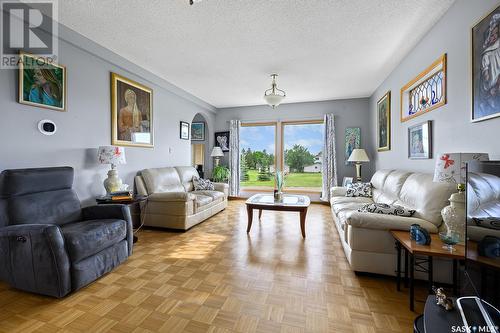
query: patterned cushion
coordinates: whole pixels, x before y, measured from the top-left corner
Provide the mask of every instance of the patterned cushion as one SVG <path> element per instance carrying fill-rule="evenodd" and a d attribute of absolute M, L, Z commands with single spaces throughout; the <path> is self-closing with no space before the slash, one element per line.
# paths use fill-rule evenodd
<path fill-rule="evenodd" d="M 391 205 L 380 203 L 371 203 L 373 204 L 368 204 L 358 209 L 358 212 L 378 213 L 379 214 L 393 215 L 406 217 L 410 217 L 415 214 L 416 210 L 408 209 L 402 206 L 396 205 Z"/>
<path fill-rule="evenodd" d="M 201 178 L 194 176 L 193 179 L 194 189 L 195 191 L 214 190 L 214 186 L 212 182 L 210 180 Z"/>
<path fill-rule="evenodd" d="M 473 218 L 473 220 L 476 224 L 477 226 L 490 229 L 499 230 L 500 230 L 500 218 L 491 217 L 488 217 L 484 218 Z"/>
<path fill-rule="evenodd" d="M 365 183 L 360 182 L 356 183 L 352 183 L 347 185 L 346 197 L 372 197 L 372 187 L 371 183 Z"/>

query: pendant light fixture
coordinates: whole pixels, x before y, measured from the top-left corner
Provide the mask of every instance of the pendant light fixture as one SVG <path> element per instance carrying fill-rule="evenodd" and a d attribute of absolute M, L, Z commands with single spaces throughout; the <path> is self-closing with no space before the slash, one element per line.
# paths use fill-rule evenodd
<path fill-rule="evenodd" d="M 264 98 L 264 99 L 268 105 L 272 107 L 273 109 L 279 105 L 280 105 L 283 100 L 286 96 L 286 92 L 282 90 L 277 88 L 276 77 L 277 79 L 278 74 L 273 74 L 271 75 L 272 81 L 271 88 L 265 91 Z"/>

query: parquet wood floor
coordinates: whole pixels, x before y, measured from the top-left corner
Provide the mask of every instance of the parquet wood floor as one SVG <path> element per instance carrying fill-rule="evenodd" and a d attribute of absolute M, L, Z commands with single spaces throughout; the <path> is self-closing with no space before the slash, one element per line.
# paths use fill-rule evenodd
<path fill-rule="evenodd" d="M 309 209 L 306 227 L 307 238 L 303 240 L 300 233 L 298 213 L 264 211 L 261 222 L 254 220 L 253 227 L 248 237 L 246 231 L 246 209 L 243 201 L 231 201 L 226 210 L 185 233 L 150 230 L 141 231 L 132 258 L 109 274 L 83 289 L 61 300 L 16 291 L 4 284 L 0 284 L 0 332 L 244 332 L 381 332 L 412 332 L 412 320 L 417 315 L 409 311 L 407 292 L 396 292 L 394 279 L 381 277 L 357 276 L 350 270 L 332 222 L 329 207 L 313 204 Z M 416 295 L 423 299 L 425 291 L 422 287 Z M 422 303 L 417 303 L 417 311 L 422 311 Z"/>

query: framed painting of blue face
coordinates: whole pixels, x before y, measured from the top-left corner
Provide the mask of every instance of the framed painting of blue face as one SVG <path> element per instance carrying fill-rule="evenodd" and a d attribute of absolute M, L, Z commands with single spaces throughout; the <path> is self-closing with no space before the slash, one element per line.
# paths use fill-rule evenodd
<path fill-rule="evenodd" d="M 192 122 L 191 125 L 191 140 L 194 141 L 204 141 L 205 139 L 205 123 L 203 122 Z"/>
<path fill-rule="evenodd" d="M 21 52 L 19 56 L 20 57 L 19 70 L 19 103 L 25 104 L 38 107 L 51 109 L 59 111 L 66 111 L 66 68 L 62 66 L 49 61 L 45 58 Z"/>
<path fill-rule="evenodd" d="M 497 60 L 500 59 L 500 5 L 483 18 L 473 27 L 471 32 L 472 48 L 472 113 L 471 118 L 473 122 L 485 120 L 500 116 L 500 62 Z"/>

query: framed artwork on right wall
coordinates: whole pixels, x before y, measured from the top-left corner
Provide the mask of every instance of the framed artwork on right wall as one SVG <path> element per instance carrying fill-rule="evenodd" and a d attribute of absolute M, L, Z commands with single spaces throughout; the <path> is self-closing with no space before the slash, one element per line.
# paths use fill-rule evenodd
<path fill-rule="evenodd" d="M 485 120 L 500 116 L 500 64 L 498 60 L 500 56 L 500 6 L 498 6 L 472 27 L 471 34 L 472 85 L 471 112 L 471 121 L 476 122 Z"/>
<path fill-rule="evenodd" d="M 377 103 L 377 151 L 386 151 L 390 150 L 391 128 L 391 93 L 389 90 L 385 95 L 380 98 Z"/>

